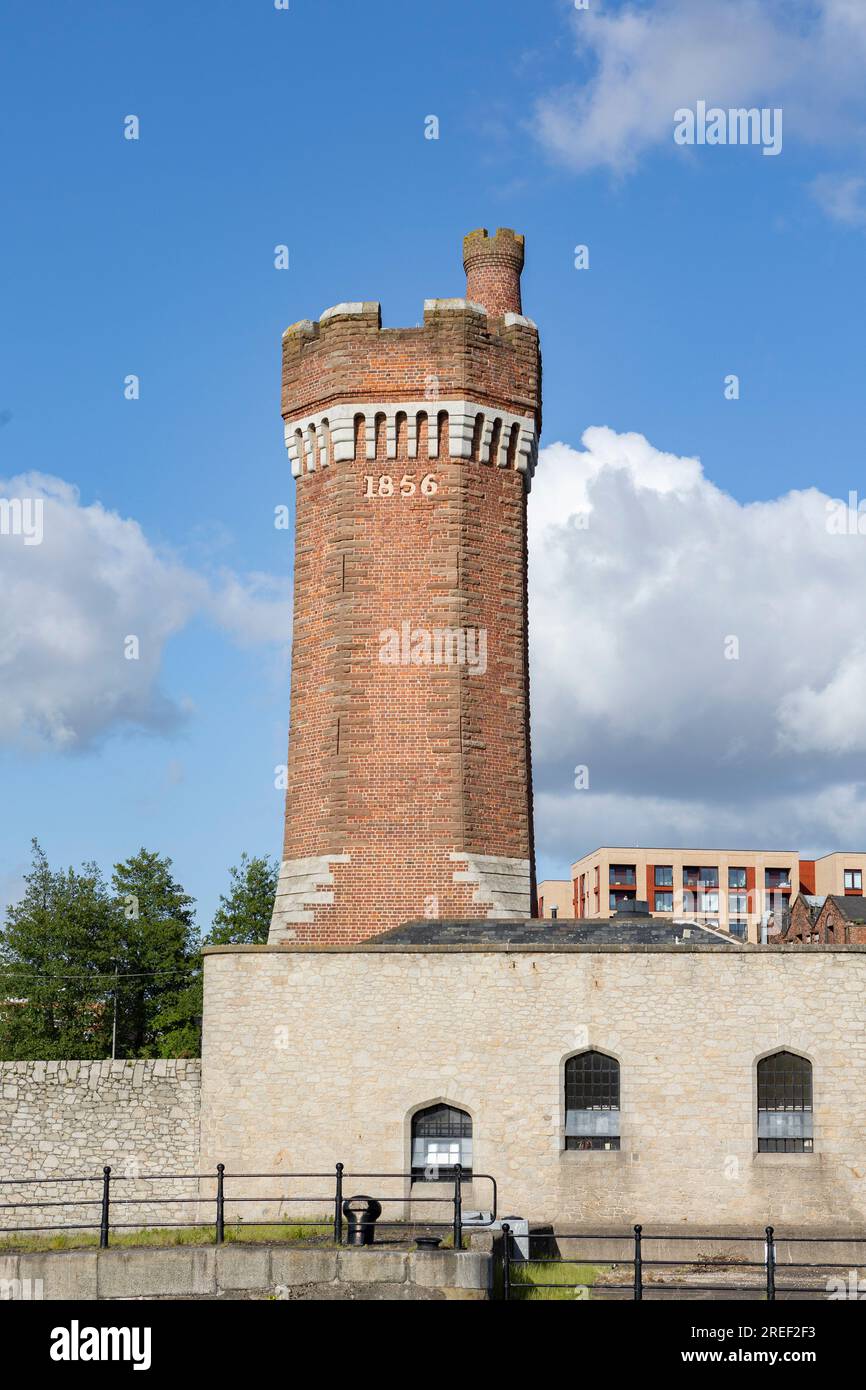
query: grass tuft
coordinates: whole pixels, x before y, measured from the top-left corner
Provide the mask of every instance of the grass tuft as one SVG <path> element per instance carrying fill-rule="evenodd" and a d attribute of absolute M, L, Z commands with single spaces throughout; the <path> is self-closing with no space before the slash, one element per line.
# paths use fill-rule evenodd
<path fill-rule="evenodd" d="M 530 1261 L 511 1264 L 511 1298 L 515 1301 L 577 1301 L 591 1298 L 591 1290 L 599 1276 L 599 1268 L 589 1264 L 551 1264 L 543 1262 Z M 537 1287 L 546 1283 L 558 1287 Z"/>
<path fill-rule="evenodd" d="M 227 1222 L 225 1229 L 225 1243 L 321 1243 L 324 1238 L 331 1238 L 333 1227 L 329 1224 L 313 1224 L 285 1225 L 242 1223 L 230 1226 Z M 157 1228 L 133 1231 L 111 1232 L 110 1248 L 167 1248 L 177 1246 L 209 1246 L 215 1243 L 214 1226 L 201 1227 Z M 100 1243 L 98 1233 L 90 1231 L 37 1235 L 12 1235 L 0 1238 L 0 1253 L 32 1253 L 94 1248 Z"/>

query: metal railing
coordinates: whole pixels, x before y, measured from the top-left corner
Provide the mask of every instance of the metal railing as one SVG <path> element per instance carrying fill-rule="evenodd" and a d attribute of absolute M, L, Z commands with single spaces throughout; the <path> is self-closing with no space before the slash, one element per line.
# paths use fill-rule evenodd
<path fill-rule="evenodd" d="M 539 1282 L 520 1279 L 515 1272 L 528 1262 L 536 1266 L 632 1266 L 633 1276 L 628 1283 L 605 1282 L 597 1286 L 599 1292 L 628 1291 L 633 1301 L 641 1301 L 646 1293 L 670 1294 L 745 1293 L 757 1294 L 770 1303 L 776 1301 L 778 1294 L 818 1294 L 823 1292 L 814 1285 L 777 1283 L 777 1245 L 780 1241 L 788 1245 L 866 1245 L 866 1237 L 838 1236 L 777 1236 L 774 1227 L 767 1226 L 762 1236 L 722 1236 L 675 1233 L 646 1236 L 640 1223 L 630 1233 L 621 1235 L 550 1231 L 525 1234 L 515 1233 L 506 1221 L 502 1223 L 502 1287 L 504 1300 L 511 1301 L 536 1289 L 576 1291 L 582 1285 L 566 1282 Z M 662 1283 L 654 1284 L 644 1279 L 646 1268 L 709 1269 L 716 1263 L 715 1257 L 704 1255 L 698 1259 L 648 1259 L 644 1252 L 644 1241 L 665 1242 L 697 1241 L 715 1244 L 764 1243 L 764 1260 L 736 1260 L 735 1269 L 762 1270 L 761 1281 L 749 1284 Z M 632 1241 L 632 1257 L 600 1258 L 590 1254 L 571 1258 L 532 1255 L 532 1241 L 560 1242 L 566 1240 L 583 1242 Z M 839 1270 L 845 1266 L 842 1262 L 786 1261 L 780 1266 L 785 1270 Z M 528 1242 L 529 1261 L 515 1260 L 515 1242 Z"/>
<path fill-rule="evenodd" d="M 497 1217 L 497 1185 L 492 1175 L 480 1173 L 464 1174 L 461 1165 L 455 1165 L 453 1178 L 441 1179 L 441 1186 L 449 1185 L 449 1195 L 436 1196 L 411 1191 L 421 1185 L 432 1186 L 439 1180 L 417 1178 L 411 1173 L 348 1172 L 343 1163 L 336 1163 L 332 1171 L 323 1173 L 269 1173 L 227 1172 L 222 1162 L 211 1173 L 117 1174 L 106 1164 L 100 1176 L 0 1179 L 0 1199 L 4 1188 L 55 1187 L 60 1184 L 96 1185 L 98 1195 L 49 1200 L 44 1197 L 32 1202 L 0 1200 L 0 1212 L 98 1209 L 98 1219 L 57 1224 L 0 1226 L 0 1237 L 45 1232 L 55 1235 L 67 1231 L 99 1231 L 99 1248 L 108 1248 L 111 1231 L 180 1228 L 199 1229 L 214 1228 L 214 1244 L 225 1242 L 226 1207 L 249 1203 L 303 1204 L 309 1208 L 325 1204 L 332 1212 L 333 1241 L 342 1244 L 344 1219 L 343 1206 L 348 1178 L 355 1182 L 401 1181 L 407 1189 L 396 1196 L 372 1193 L 381 1204 L 398 1204 L 408 1209 L 409 1215 L 401 1220 L 378 1220 L 375 1228 L 403 1228 L 414 1223 L 430 1229 L 451 1228 L 455 1249 L 462 1248 L 464 1186 L 481 1182 L 491 1183 L 492 1203 L 488 1220 L 472 1219 L 473 1230 L 491 1226 Z M 213 1216 L 207 1220 L 118 1221 L 114 1214 L 117 1207 L 180 1207 L 190 1205 L 199 1206 L 213 1205 Z M 246 1181 L 332 1182 L 332 1188 L 326 1195 L 254 1194 L 235 1190 L 234 1183 Z M 214 1192 L 162 1197 L 148 1195 L 125 1197 L 119 1184 L 132 1183 L 189 1182 L 215 1184 Z M 412 1218 L 412 1207 L 445 1205 L 451 1208 L 449 1219 L 444 1221 Z M 261 1217 L 247 1223 L 249 1227 L 321 1224 L 311 1219 Z"/>

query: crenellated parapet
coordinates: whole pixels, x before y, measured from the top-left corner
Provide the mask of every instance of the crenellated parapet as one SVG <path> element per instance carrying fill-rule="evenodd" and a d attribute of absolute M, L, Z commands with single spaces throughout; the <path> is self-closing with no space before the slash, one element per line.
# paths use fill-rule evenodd
<path fill-rule="evenodd" d="M 478 301 L 451 298 L 425 301 L 423 326 L 383 330 L 378 302 L 344 302 L 324 312 L 318 321 L 303 320 L 287 329 L 283 337 L 282 410 L 297 475 L 309 465 L 326 466 L 322 451 L 334 462 L 354 458 L 354 438 L 347 425 L 356 405 L 370 429 L 376 414 L 385 414 L 388 428 L 395 428 L 398 406 L 414 423 L 422 412 L 432 419 L 447 411 L 450 438 L 458 447 L 454 457 L 471 458 L 465 437 L 476 414 L 485 412 L 486 446 L 489 450 L 498 419 L 503 435 L 518 428 L 524 471 L 530 473 L 534 459 L 528 428 L 536 438 L 540 430 L 540 360 L 537 325 L 514 309 L 494 316 Z M 302 448 L 295 444 L 299 432 L 310 437 Z M 332 443 L 327 442 L 327 430 L 338 432 Z"/>

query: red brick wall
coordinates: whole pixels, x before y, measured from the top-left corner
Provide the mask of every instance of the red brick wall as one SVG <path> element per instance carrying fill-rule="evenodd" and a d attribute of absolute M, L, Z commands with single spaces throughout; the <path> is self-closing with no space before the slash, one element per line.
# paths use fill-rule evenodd
<path fill-rule="evenodd" d="M 377 460 L 367 460 L 362 443 L 354 460 L 300 473 L 296 493 L 295 603 L 284 858 L 348 853 L 351 862 L 333 865 L 335 902 L 314 907 L 315 921 L 296 927 L 296 940 L 348 945 L 412 918 L 487 915 L 487 908 L 472 903 L 473 886 L 453 883 L 455 850 L 533 860 L 530 777 L 525 477 L 513 467 L 480 462 L 477 439 L 471 459 L 451 459 L 447 427 L 441 430 L 438 458 L 428 459 L 426 427 L 422 426 L 416 459 L 408 456 L 406 430 L 398 431 L 397 459 L 386 459 L 384 430 L 377 440 Z M 539 415 L 540 367 L 535 331 L 454 310 L 426 313 L 424 330 L 380 331 L 376 312 L 327 321 L 314 332 L 290 332 L 284 340 L 283 415 L 297 419 L 330 401 L 387 402 L 423 397 L 431 375 L 437 378 L 439 399 L 469 398 L 525 415 Z M 380 662 L 381 633 L 406 622 L 414 629 L 448 628 L 487 632 L 487 670 L 479 675 L 465 665 L 391 665 Z M 366 477 L 394 479 L 394 495 L 367 497 Z M 436 495 L 423 497 L 417 486 L 427 474 L 437 481 Z M 410 498 L 399 494 L 403 475 L 417 484 Z"/>
<path fill-rule="evenodd" d="M 810 935 L 814 928 L 813 921 L 807 905 L 801 895 L 797 895 L 792 903 L 790 923 L 784 937 L 773 937 L 771 941 L 788 943 L 808 941 Z"/>
<path fill-rule="evenodd" d="M 819 944 L 866 944 L 866 923 L 850 921 L 843 915 L 838 906 L 828 897 L 819 914 L 815 927 Z"/>
<path fill-rule="evenodd" d="M 501 229 L 491 239 L 483 228 L 464 238 L 464 265 L 467 275 L 467 299 L 484 305 L 491 316 L 501 316 L 508 312 L 521 313 L 520 277 L 524 261 L 524 239 L 508 229 Z"/>
<path fill-rule="evenodd" d="M 487 318 L 471 311 L 447 307 L 447 301 L 424 310 L 424 328 L 381 330 L 378 304 L 366 304 L 364 314 L 339 315 L 319 324 L 294 324 L 283 337 L 282 399 L 284 419 L 292 419 L 324 409 L 331 403 L 359 401 L 386 402 L 425 399 L 468 399 L 539 419 L 540 427 L 540 365 L 537 333 L 523 324 L 505 325 L 501 318 Z"/>

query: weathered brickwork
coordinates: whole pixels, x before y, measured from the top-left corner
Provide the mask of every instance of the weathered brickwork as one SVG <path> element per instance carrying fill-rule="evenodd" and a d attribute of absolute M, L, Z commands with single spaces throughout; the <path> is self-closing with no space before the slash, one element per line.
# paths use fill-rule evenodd
<path fill-rule="evenodd" d="M 111 1165 L 117 1197 L 143 1199 L 126 1216 L 115 1214 L 116 1221 L 194 1219 L 195 1207 L 159 1208 L 150 1206 L 146 1199 L 195 1195 L 194 1184 L 148 1183 L 138 1179 L 148 1173 L 194 1173 L 198 1171 L 201 1064 L 198 1060 L 166 1059 L 129 1061 L 0 1061 L 0 1175 L 3 1179 L 84 1177 L 100 1179 L 104 1165 Z M 93 1200 L 102 1196 L 99 1181 L 84 1184 L 42 1185 L 0 1188 L 0 1201 Z M 0 1226 L 98 1223 L 98 1208 L 73 1207 L 62 1211 L 6 1212 Z"/>
<path fill-rule="evenodd" d="M 778 944 L 785 946 L 793 943 L 826 945 L 843 944 L 866 945 L 866 902 L 859 896 L 828 895 L 822 902 L 810 902 L 799 894 L 793 904 L 787 931 L 778 940 Z"/>
<path fill-rule="evenodd" d="M 378 304 L 340 304 L 317 324 L 296 324 L 283 339 L 283 416 L 297 484 L 294 631 L 284 859 L 270 939 L 351 944 L 415 916 L 529 915 L 534 894 L 529 745 L 526 500 L 540 430 L 540 365 L 537 330 L 519 311 L 523 239 L 504 231 L 466 238 L 470 285 L 491 302 L 428 301 L 423 329 L 381 330 Z"/>
<path fill-rule="evenodd" d="M 231 948 L 206 954 L 202 1164 L 222 1158 L 235 1169 L 324 1172 L 340 1159 L 362 1172 L 405 1172 L 409 1163 L 411 1114 L 441 1099 L 468 1110 L 473 1120 L 474 1168 L 498 1178 L 502 1209 L 535 1219 L 624 1228 L 636 1220 L 657 1229 L 760 1230 L 769 1222 L 784 1232 L 849 1230 L 866 1224 L 863 1136 L 866 1131 L 866 948 L 679 947 L 538 949 L 415 949 L 362 945 L 349 951 L 288 947 Z M 814 1154 L 757 1153 L 755 1064 L 763 1055 L 782 1048 L 805 1054 L 814 1066 Z M 563 1068 L 567 1057 L 588 1047 L 608 1052 L 621 1062 L 622 1147 L 620 1152 L 565 1151 Z M 490 1190 L 479 1182 L 466 1197 L 468 1207 L 488 1205 Z"/>

